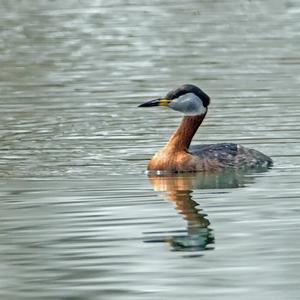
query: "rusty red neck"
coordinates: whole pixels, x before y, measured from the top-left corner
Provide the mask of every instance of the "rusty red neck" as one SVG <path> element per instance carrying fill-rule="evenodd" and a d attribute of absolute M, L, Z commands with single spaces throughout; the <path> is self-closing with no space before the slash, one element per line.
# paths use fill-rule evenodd
<path fill-rule="evenodd" d="M 205 117 L 205 113 L 204 115 L 194 116 L 184 116 L 180 125 L 170 139 L 164 148 L 165 151 L 176 152 L 184 151 L 187 152 L 192 140 L 192 139 Z"/>

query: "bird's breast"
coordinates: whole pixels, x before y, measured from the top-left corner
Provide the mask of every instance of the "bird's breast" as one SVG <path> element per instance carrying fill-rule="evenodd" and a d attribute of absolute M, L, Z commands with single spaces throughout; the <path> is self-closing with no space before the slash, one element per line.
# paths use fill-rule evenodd
<path fill-rule="evenodd" d="M 201 171 L 216 170 L 221 168 L 221 167 L 218 161 L 202 159 L 199 157 L 191 154 L 185 151 L 175 152 L 170 152 L 161 150 L 152 157 L 148 164 L 148 171 L 163 171 L 172 173 L 181 172 L 192 172 Z"/>

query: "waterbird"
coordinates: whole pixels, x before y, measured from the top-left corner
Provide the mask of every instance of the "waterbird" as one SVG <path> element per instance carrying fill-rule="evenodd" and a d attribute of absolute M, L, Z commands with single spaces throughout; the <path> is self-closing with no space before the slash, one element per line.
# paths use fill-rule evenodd
<path fill-rule="evenodd" d="M 193 146 L 190 145 L 193 137 L 206 116 L 210 102 L 210 98 L 205 92 L 195 85 L 189 84 L 185 84 L 168 92 L 165 97 L 151 100 L 139 105 L 139 107 L 149 107 L 158 106 L 167 107 L 185 114 L 181 123 L 164 147 L 154 155 L 148 164 L 148 171 L 156 174 L 171 173 L 211 171 L 222 170 L 229 168 L 242 169 L 269 168 L 273 163 L 271 158 L 264 154 L 256 150 L 244 147 L 238 144 L 232 143 L 205 144 Z"/>

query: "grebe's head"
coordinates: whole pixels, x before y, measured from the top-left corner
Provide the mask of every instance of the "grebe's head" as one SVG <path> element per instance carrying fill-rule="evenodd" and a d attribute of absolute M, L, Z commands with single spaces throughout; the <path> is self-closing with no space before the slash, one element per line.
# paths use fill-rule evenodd
<path fill-rule="evenodd" d="M 161 106 L 166 106 L 171 108 L 174 110 L 181 112 L 186 115 L 191 116 L 201 115 L 205 115 L 207 111 L 207 108 L 210 102 L 209 96 L 201 90 L 201 89 L 194 85 L 189 84 L 185 84 L 175 89 L 170 91 L 164 98 L 160 98 L 148 101 L 138 106 L 140 107 Z"/>

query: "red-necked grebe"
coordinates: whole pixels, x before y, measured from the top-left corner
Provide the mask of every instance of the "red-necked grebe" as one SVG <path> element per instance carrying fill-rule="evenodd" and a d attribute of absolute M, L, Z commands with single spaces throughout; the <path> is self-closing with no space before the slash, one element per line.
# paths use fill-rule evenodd
<path fill-rule="evenodd" d="M 190 84 L 186 84 L 169 92 L 165 97 L 152 100 L 139 105 L 141 107 L 162 106 L 166 106 L 172 109 L 183 113 L 184 115 L 182 122 L 163 149 L 154 155 L 148 164 L 148 170 L 150 171 L 174 173 L 179 172 L 189 172 L 219 170 L 226 168 L 266 168 L 271 166 L 272 162 L 271 158 L 254 149 L 250 149 L 234 143 L 205 144 L 190 147 L 191 142 L 194 135 L 204 119 L 206 115 L 210 101 L 209 96 L 196 86 Z"/>

